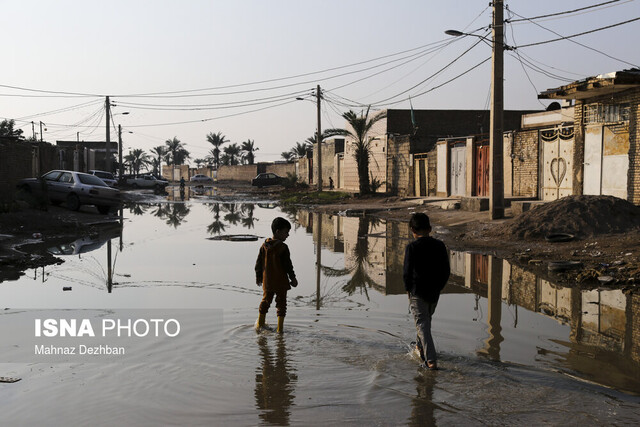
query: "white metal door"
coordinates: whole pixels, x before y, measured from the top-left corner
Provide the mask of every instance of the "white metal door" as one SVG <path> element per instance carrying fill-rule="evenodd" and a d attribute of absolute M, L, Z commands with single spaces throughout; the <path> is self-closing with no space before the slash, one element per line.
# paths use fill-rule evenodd
<path fill-rule="evenodd" d="M 454 146 L 451 150 L 451 171 L 450 175 L 451 183 L 450 195 L 457 196 L 465 196 L 466 171 L 466 163 L 465 159 L 466 153 L 466 148 L 463 146 Z"/>
<path fill-rule="evenodd" d="M 587 126 L 585 132 L 584 169 L 584 175 L 583 194 L 588 195 L 601 195 L 602 161 L 602 125 L 596 126 Z"/>

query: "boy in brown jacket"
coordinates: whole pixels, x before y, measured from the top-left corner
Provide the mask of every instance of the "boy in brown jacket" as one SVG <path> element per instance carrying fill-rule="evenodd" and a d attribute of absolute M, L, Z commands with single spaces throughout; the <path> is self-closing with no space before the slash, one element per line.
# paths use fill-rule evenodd
<path fill-rule="evenodd" d="M 285 218 L 278 217 L 273 220 L 271 227 L 273 234 L 273 238 L 266 239 L 260 249 L 255 268 L 257 285 L 263 287 L 263 297 L 259 307 L 259 317 L 256 323 L 256 329 L 264 327 L 266 315 L 275 295 L 278 322 L 277 332 L 283 332 L 283 324 L 286 313 L 286 299 L 287 291 L 298 284 L 293 268 L 288 247 L 284 242 L 289 235 L 291 224 Z"/>

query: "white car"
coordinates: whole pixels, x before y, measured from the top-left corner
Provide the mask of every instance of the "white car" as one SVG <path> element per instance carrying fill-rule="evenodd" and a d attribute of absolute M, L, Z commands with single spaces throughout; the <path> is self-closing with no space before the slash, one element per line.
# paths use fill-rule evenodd
<path fill-rule="evenodd" d="M 214 182 L 213 178 L 202 174 L 199 174 L 195 175 L 190 178 L 190 182 L 197 183 L 202 183 L 200 184 L 208 183 L 212 184 Z"/>
<path fill-rule="evenodd" d="M 117 183 L 117 180 L 115 179 L 113 174 L 109 172 L 97 170 L 91 170 L 87 173 L 97 176 L 109 186 L 111 187 L 115 187 Z"/>

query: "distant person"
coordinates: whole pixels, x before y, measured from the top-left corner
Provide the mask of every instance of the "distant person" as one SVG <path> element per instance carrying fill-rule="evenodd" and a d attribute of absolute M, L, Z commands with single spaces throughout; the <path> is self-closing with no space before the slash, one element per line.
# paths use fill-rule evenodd
<path fill-rule="evenodd" d="M 431 332 L 431 320 L 438 302 L 440 293 L 446 284 L 450 274 L 450 266 L 447 248 L 442 241 L 429 236 L 431 229 L 429 217 L 423 213 L 415 213 L 411 218 L 409 224 L 413 235 L 416 240 L 407 245 L 405 253 L 403 275 L 404 285 L 409 297 L 410 308 L 414 316 L 417 332 L 417 340 L 416 344 L 422 360 L 426 362 L 426 367 L 431 370 L 437 369 L 437 355 Z"/>
<path fill-rule="evenodd" d="M 332 178 L 333 177 L 329 177 L 329 189 L 332 190 L 334 189 L 334 182 Z"/>
<path fill-rule="evenodd" d="M 266 239 L 260 249 L 255 266 L 256 278 L 257 285 L 263 287 L 263 297 L 259 307 L 259 317 L 256 323 L 256 330 L 265 326 L 265 317 L 275 296 L 278 323 L 277 332 L 283 332 L 283 324 L 286 313 L 286 299 L 288 290 L 298 285 L 293 268 L 288 247 L 284 242 L 288 238 L 291 227 L 290 222 L 280 216 L 273 220 L 271 227 L 274 237 Z"/>
<path fill-rule="evenodd" d="M 183 190 L 184 190 L 185 186 L 185 181 L 184 177 L 181 177 L 180 180 L 180 189 Z"/>

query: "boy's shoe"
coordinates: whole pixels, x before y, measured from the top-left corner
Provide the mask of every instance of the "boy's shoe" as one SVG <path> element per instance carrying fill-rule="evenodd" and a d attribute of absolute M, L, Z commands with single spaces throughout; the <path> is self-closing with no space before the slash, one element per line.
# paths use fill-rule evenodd
<path fill-rule="evenodd" d="M 427 369 L 432 370 L 438 370 L 437 363 L 437 361 L 427 361 L 425 365 L 426 365 Z"/>
<path fill-rule="evenodd" d="M 411 342 L 411 346 L 412 344 L 415 348 L 415 350 L 419 355 L 422 361 L 425 362 L 424 351 L 423 353 L 423 348 L 420 344 L 419 341 L 417 342 Z"/>
<path fill-rule="evenodd" d="M 255 324 L 255 328 L 257 331 L 264 327 L 265 327 L 265 319 L 266 315 L 261 313 L 259 313 L 259 316 Z"/>

